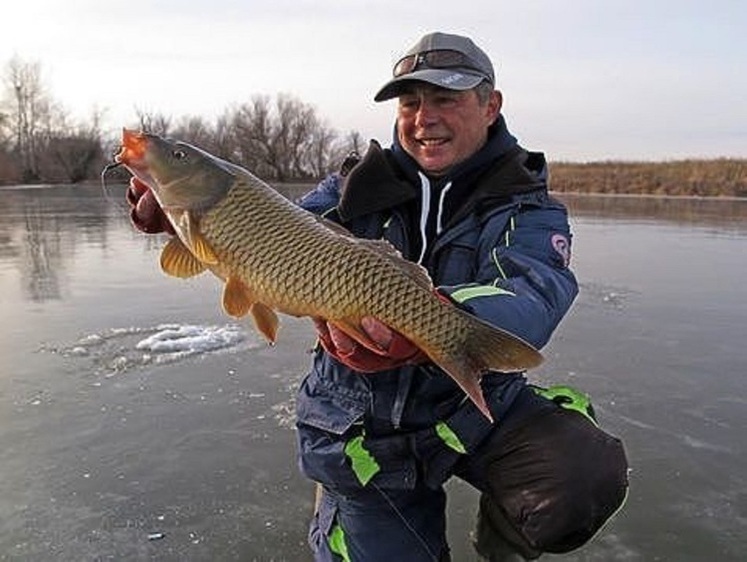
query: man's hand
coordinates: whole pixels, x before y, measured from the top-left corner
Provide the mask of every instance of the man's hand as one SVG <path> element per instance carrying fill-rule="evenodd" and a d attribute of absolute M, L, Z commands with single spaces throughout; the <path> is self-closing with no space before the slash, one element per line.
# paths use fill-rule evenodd
<path fill-rule="evenodd" d="M 133 176 L 130 180 L 126 195 L 126 200 L 131 208 L 130 217 L 133 224 L 138 230 L 149 234 L 164 232 L 173 235 L 175 234 L 173 227 L 162 209 L 159 205 L 152 192 L 145 184 Z"/>
<path fill-rule="evenodd" d="M 372 317 L 364 317 L 361 321 L 360 327 L 380 350 L 374 351 L 357 342 L 338 328 L 324 320 L 315 318 L 314 323 L 322 346 L 328 353 L 347 366 L 355 370 L 363 372 L 373 372 L 391 369 L 407 364 L 415 364 L 427 361 L 427 356 L 409 340 L 383 323 Z"/>

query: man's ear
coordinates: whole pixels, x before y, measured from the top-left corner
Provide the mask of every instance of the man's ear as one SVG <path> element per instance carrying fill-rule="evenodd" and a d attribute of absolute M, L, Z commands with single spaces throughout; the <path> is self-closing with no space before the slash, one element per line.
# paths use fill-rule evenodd
<path fill-rule="evenodd" d="M 495 121 L 500 113 L 502 106 L 503 100 L 502 93 L 498 90 L 494 90 L 491 94 L 488 103 L 488 110 L 491 122 L 491 123 Z"/>

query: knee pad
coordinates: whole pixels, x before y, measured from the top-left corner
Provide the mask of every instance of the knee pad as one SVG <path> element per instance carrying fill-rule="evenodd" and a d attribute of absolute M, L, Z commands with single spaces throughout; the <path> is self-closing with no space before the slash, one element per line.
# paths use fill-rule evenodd
<path fill-rule="evenodd" d="M 483 492 L 480 504 L 478 539 L 482 536 L 482 544 L 490 544 L 490 532 L 494 533 L 528 559 L 537 558 L 542 552 L 565 553 L 586 543 L 623 504 L 628 488 L 627 461 L 621 441 L 600 429 L 591 418 L 571 409 L 559 406 L 543 412 L 502 437 L 494 446 L 486 465 L 487 490 Z"/>

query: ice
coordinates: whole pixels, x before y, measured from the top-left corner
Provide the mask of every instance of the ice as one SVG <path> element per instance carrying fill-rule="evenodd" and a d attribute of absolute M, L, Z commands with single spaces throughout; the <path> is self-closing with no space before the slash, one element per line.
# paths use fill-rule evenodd
<path fill-rule="evenodd" d="M 248 333 L 245 328 L 237 324 L 211 325 L 170 323 L 147 327 L 117 327 L 82 336 L 72 344 L 52 345 L 46 344 L 41 347 L 41 351 L 50 351 L 59 355 L 82 362 L 81 366 L 107 378 L 147 366 L 170 364 L 201 355 L 261 347 L 262 342 Z"/>
<path fill-rule="evenodd" d="M 213 351 L 235 346 L 244 341 L 246 333 L 235 325 L 213 326 L 187 325 L 164 325 L 160 330 L 137 343 L 135 349 L 161 353 L 195 353 Z"/>

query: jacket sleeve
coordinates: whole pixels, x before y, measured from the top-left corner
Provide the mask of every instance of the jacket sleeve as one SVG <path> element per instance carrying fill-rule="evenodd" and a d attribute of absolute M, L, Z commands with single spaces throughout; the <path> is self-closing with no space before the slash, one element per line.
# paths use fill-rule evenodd
<path fill-rule="evenodd" d="M 522 338 L 539 349 L 548 342 L 554 330 L 570 307 L 578 292 L 577 280 L 569 268 L 571 249 L 571 234 L 565 207 L 549 198 L 541 204 L 520 204 L 508 220 L 496 218 L 493 225 L 490 220 L 483 230 L 477 253 L 477 272 L 473 283 L 451 287 L 440 287 L 451 299 L 471 313 Z"/>
<path fill-rule="evenodd" d="M 339 202 L 342 179 L 339 174 L 331 174 L 325 178 L 313 189 L 300 198 L 297 202 L 298 205 L 306 210 L 316 214 L 324 216 L 334 210 Z"/>

